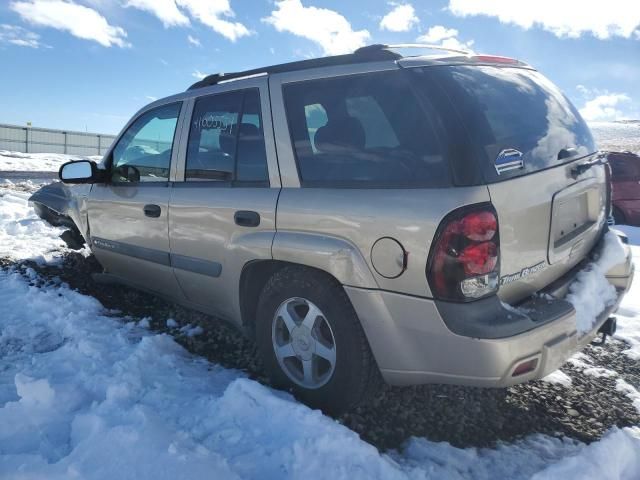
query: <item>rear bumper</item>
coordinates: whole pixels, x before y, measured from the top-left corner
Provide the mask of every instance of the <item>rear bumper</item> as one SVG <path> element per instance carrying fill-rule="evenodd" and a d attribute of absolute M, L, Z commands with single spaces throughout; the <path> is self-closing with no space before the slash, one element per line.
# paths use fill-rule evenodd
<path fill-rule="evenodd" d="M 569 357 L 593 340 L 599 328 L 616 309 L 623 296 L 630 287 L 634 273 L 630 250 L 626 246 L 626 261 L 607 272 L 607 278 L 617 291 L 617 301 L 600 314 L 592 330 L 581 336 L 576 329 L 576 312 L 572 307 L 551 309 L 549 313 L 553 318 L 540 318 L 538 325 L 521 332 L 500 338 L 481 338 L 476 335 L 463 335 L 452 331 L 444 320 L 436 303 L 432 300 L 383 291 L 344 287 L 358 314 L 381 372 L 386 382 L 395 385 L 404 385 L 428 383 L 443 383 L 487 387 L 503 387 L 543 377 L 560 367 Z M 514 371 L 520 363 L 536 359 L 536 368 L 522 375 L 513 376 Z M 564 284 L 554 286 L 554 294 L 561 298 L 573 279 L 569 277 Z M 470 309 L 469 316 L 474 316 Z"/>

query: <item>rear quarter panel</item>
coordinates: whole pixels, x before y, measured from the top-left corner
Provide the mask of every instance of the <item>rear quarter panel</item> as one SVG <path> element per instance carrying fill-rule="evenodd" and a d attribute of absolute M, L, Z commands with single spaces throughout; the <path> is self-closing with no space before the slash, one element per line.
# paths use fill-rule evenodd
<path fill-rule="evenodd" d="M 431 244 L 438 226 L 446 214 L 460 206 L 489 201 L 489 195 L 485 186 L 442 189 L 339 189 L 317 188 L 286 188 L 282 190 L 278 204 L 276 239 L 274 245 L 274 258 L 286 260 L 293 256 L 300 258 L 294 245 L 290 251 L 278 247 L 278 236 L 290 232 L 312 235 L 322 235 L 343 240 L 355 246 L 370 270 L 377 285 L 381 289 L 425 297 L 431 296 L 426 276 L 426 267 Z M 374 243 L 382 237 L 390 237 L 398 241 L 407 253 L 406 270 L 396 278 L 386 278 L 378 273 L 372 264 L 371 251 Z M 326 258 L 321 261 L 331 273 L 332 258 Z M 314 252 L 307 252 L 308 263 L 312 262 Z M 304 235 L 300 239 L 302 250 L 304 243 Z"/>

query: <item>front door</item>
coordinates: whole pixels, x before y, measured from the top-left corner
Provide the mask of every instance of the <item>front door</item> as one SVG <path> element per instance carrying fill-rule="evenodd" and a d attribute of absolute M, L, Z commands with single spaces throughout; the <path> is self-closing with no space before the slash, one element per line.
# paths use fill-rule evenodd
<path fill-rule="evenodd" d="M 175 274 L 187 299 L 227 318 L 238 319 L 238 294 L 242 269 L 247 262 L 262 259 L 271 259 L 271 246 L 275 232 L 275 211 L 280 186 L 273 141 L 267 132 L 272 132 L 267 92 L 265 79 L 256 78 L 227 86 L 219 85 L 215 93 L 197 98 L 190 106 L 193 110 L 185 150 L 178 165 L 177 178 L 183 177 L 185 181 L 176 181 L 173 185 L 169 209 L 169 226 L 172 262 Z"/>
<path fill-rule="evenodd" d="M 106 271 L 141 287 L 175 297 L 180 298 L 179 288 L 170 265 L 170 254 L 168 233 L 169 175 L 172 159 L 176 154 L 173 147 L 182 103 L 177 102 L 155 108 L 144 113 L 131 123 L 114 148 L 108 161 L 109 179 L 106 183 L 93 185 L 88 201 L 89 226 L 93 252 Z"/>

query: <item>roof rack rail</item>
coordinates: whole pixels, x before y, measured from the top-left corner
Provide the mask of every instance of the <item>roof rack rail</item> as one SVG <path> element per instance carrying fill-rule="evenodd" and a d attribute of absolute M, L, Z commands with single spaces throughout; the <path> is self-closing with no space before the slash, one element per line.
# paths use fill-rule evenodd
<path fill-rule="evenodd" d="M 418 48 L 436 50 L 445 51 L 467 55 L 472 54 L 472 52 L 467 50 L 457 49 L 441 46 L 427 44 L 413 43 L 408 43 L 404 44 L 374 44 L 359 48 L 353 53 L 357 54 L 368 53 L 376 51 L 387 50 L 387 51 L 395 49 L 408 48 Z"/>
<path fill-rule="evenodd" d="M 360 63 L 389 60 L 396 60 L 403 57 L 397 53 L 390 51 L 383 45 L 372 45 L 368 47 L 364 47 L 350 54 L 339 55 L 292 62 L 232 73 L 218 73 L 206 76 L 206 77 L 190 86 L 187 90 L 192 90 L 209 86 L 225 81 L 258 75 L 303 70 L 312 68 Z"/>

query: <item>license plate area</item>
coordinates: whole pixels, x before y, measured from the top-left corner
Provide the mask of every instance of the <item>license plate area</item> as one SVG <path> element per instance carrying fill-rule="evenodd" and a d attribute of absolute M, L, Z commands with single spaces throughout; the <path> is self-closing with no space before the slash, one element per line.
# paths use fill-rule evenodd
<path fill-rule="evenodd" d="M 555 223 L 553 232 L 554 236 L 553 243 L 555 249 L 569 242 L 587 228 L 594 224 L 597 218 L 590 218 L 589 212 L 588 199 L 589 192 L 583 192 L 575 196 L 560 199 L 554 207 L 554 217 Z"/>
<path fill-rule="evenodd" d="M 573 185 L 558 192 L 554 196 L 552 208 L 552 214 L 549 245 L 549 263 L 552 264 L 582 254 L 584 249 L 590 247 L 597 237 L 604 215 L 604 204 L 602 187 L 599 183 L 587 180 Z"/>

